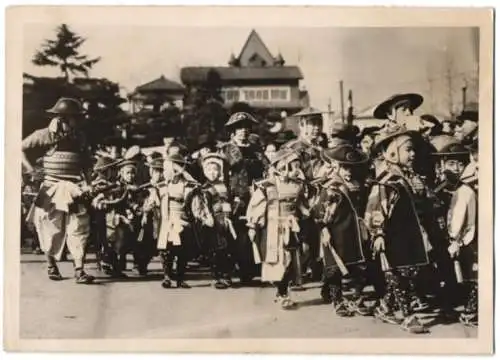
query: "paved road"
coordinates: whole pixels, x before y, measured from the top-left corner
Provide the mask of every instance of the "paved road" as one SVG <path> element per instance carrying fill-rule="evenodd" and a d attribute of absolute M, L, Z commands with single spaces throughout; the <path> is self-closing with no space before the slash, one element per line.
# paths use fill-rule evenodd
<path fill-rule="evenodd" d="M 430 334 L 416 335 L 407 334 L 395 326 L 382 323 L 370 317 L 337 318 L 331 306 L 320 303 L 318 284 L 308 284 L 308 291 L 293 293 L 300 306 L 297 310 L 283 311 L 273 302 L 275 290 L 258 286 L 223 290 L 214 290 L 210 284 L 211 280 L 207 275 L 192 271 L 188 279 L 193 289 L 163 289 L 160 285 L 160 264 L 156 258 L 150 266 L 151 273 L 147 279 L 131 278 L 118 282 L 100 276 L 94 285 L 76 285 L 72 277 L 72 267 L 70 262 L 61 263 L 60 269 L 66 280 L 59 282 L 48 281 L 43 256 L 24 254 L 22 258 L 20 330 L 22 338 L 149 338 L 153 339 L 166 338 L 341 338 L 374 337 L 395 338 L 413 336 L 452 338 L 477 337 L 476 329 L 464 328 L 459 324 L 445 325 L 437 324 L 432 327 Z M 421 314 L 429 322 L 434 322 L 435 314 Z M 89 264 L 89 272 L 96 275 L 95 264 Z"/>

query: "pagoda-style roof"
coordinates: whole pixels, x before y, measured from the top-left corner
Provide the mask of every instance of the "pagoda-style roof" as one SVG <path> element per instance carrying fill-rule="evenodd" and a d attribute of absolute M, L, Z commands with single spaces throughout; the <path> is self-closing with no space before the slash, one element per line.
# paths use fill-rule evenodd
<path fill-rule="evenodd" d="M 180 91 L 178 92 L 184 91 L 184 87 L 180 84 L 174 81 L 165 78 L 162 74 L 159 78 L 142 85 L 136 87 L 135 92 L 143 93 L 148 92 L 163 92 L 161 91 L 169 92 Z"/>
<path fill-rule="evenodd" d="M 185 67 L 181 69 L 181 81 L 185 84 L 192 84 L 206 81 L 210 71 L 215 71 L 219 76 L 222 81 L 241 80 L 255 80 L 259 79 L 280 80 L 299 80 L 304 78 L 298 66 L 282 66 L 284 67 L 273 66 L 269 67 Z"/>

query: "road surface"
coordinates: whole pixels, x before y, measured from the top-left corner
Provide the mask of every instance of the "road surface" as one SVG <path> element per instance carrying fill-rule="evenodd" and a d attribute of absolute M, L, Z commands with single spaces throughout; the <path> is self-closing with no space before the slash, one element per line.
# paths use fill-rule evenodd
<path fill-rule="evenodd" d="M 307 291 L 291 293 L 299 305 L 298 310 L 284 311 L 273 302 L 275 293 L 274 288 L 257 286 L 217 290 L 212 287 L 209 275 L 193 268 L 187 278 L 193 289 L 162 289 L 161 284 L 161 268 L 157 257 L 150 266 L 150 275 L 145 279 L 141 279 L 130 273 L 130 278 L 118 281 L 99 275 L 95 285 L 78 285 L 74 282 L 71 262 L 62 262 L 59 267 L 65 280 L 58 282 L 50 281 L 47 277 L 43 255 L 22 254 L 20 338 L 35 339 L 59 338 L 64 339 L 148 338 L 152 339 L 171 338 L 365 338 L 369 337 L 386 338 L 417 337 L 450 338 L 477 337 L 477 330 L 464 327 L 457 323 L 449 325 L 433 324 L 430 334 L 416 335 L 405 333 L 396 326 L 382 323 L 371 317 L 338 318 L 334 313 L 331 305 L 322 304 L 319 297 L 319 284 L 307 284 Z M 419 315 L 431 324 L 436 322 L 436 314 L 432 312 Z M 98 275 L 91 255 L 88 273 Z"/>

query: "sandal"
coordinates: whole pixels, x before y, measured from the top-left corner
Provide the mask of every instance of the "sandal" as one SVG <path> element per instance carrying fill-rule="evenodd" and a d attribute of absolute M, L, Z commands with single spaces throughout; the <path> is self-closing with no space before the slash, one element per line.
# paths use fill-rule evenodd
<path fill-rule="evenodd" d="M 190 285 L 183 281 L 177 281 L 177 288 L 188 289 L 192 288 L 191 287 Z"/>
<path fill-rule="evenodd" d="M 58 267 L 54 265 L 55 266 L 49 266 L 48 271 L 48 276 L 50 280 L 57 281 L 63 280 L 63 278 L 59 271 Z"/>
<path fill-rule="evenodd" d="M 478 325 L 478 318 L 477 314 L 471 313 L 462 313 L 459 318 L 460 322 L 461 323 L 465 326 L 472 327 L 477 327 Z"/>
<path fill-rule="evenodd" d="M 296 303 L 292 301 L 288 295 L 282 296 L 278 295 L 275 300 L 275 302 L 280 304 L 282 309 L 287 310 L 293 309 L 297 304 Z"/>
<path fill-rule="evenodd" d="M 348 307 L 349 309 L 352 313 L 356 313 L 362 316 L 369 316 L 373 314 L 373 310 L 366 306 L 363 299 L 359 298 L 358 300 L 353 300 L 348 302 Z"/>
<path fill-rule="evenodd" d="M 382 321 L 383 322 L 395 325 L 400 325 L 402 321 L 401 319 L 397 318 L 393 312 L 385 308 L 386 307 L 381 305 L 375 308 L 373 313 L 374 317 Z"/>
<path fill-rule="evenodd" d="M 91 275 L 89 275 L 82 270 L 75 274 L 75 279 L 77 284 L 91 284 L 96 279 Z"/>
<path fill-rule="evenodd" d="M 349 309 L 347 303 L 344 301 L 334 305 L 334 309 L 337 316 L 344 317 L 349 317 L 353 316 L 353 312 Z"/>
<path fill-rule="evenodd" d="M 168 278 L 166 278 L 162 281 L 161 286 L 166 289 L 167 289 L 172 287 L 172 283 L 170 279 Z"/>
<path fill-rule="evenodd" d="M 228 287 L 226 283 L 222 280 L 218 279 L 220 280 L 216 280 L 213 285 L 215 288 L 220 290 L 227 289 Z"/>
<path fill-rule="evenodd" d="M 431 306 L 428 303 L 423 300 L 419 298 L 415 297 L 412 301 L 411 303 L 411 307 L 412 307 L 414 311 L 418 312 L 426 310 Z"/>
<path fill-rule="evenodd" d="M 404 330 L 414 334 L 420 334 L 427 333 L 429 332 L 427 328 L 423 325 L 417 317 L 416 315 L 410 315 L 404 319 L 400 327 Z"/>

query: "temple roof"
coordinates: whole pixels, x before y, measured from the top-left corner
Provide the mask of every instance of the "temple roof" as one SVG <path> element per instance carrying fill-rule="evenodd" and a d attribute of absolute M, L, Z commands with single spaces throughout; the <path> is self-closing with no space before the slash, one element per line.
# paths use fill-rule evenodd
<path fill-rule="evenodd" d="M 166 78 L 162 74 L 159 78 L 142 85 L 135 88 L 136 92 L 144 92 L 165 91 L 183 91 L 184 87 L 180 84 Z"/>

